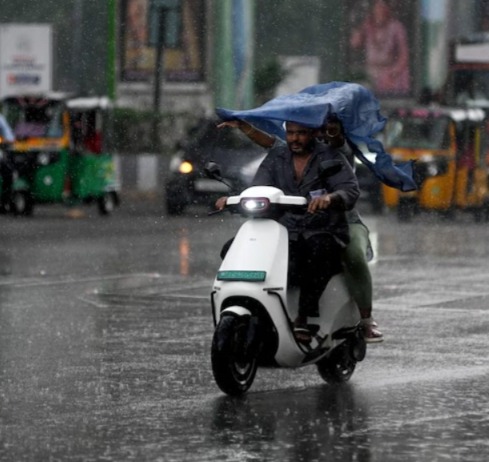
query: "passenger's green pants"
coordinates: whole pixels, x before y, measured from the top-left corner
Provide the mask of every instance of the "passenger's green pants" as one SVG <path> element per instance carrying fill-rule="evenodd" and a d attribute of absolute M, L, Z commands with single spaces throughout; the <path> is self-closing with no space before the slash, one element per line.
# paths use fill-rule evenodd
<path fill-rule="evenodd" d="M 359 308 L 362 318 L 371 317 L 373 291 L 372 286 L 372 279 L 367 259 L 367 250 L 369 243 L 369 231 L 365 225 L 358 223 L 349 223 L 350 242 L 343 252 L 343 264 L 346 282 L 349 291 Z"/>

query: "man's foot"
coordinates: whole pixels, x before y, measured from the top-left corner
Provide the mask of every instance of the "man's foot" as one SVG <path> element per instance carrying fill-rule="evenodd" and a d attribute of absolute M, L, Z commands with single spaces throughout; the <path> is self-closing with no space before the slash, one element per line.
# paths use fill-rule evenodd
<path fill-rule="evenodd" d="M 307 318 L 302 317 L 298 316 L 294 322 L 293 330 L 296 341 L 300 343 L 306 344 L 310 343 L 312 339 L 312 335 L 307 325 Z"/>
<path fill-rule="evenodd" d="M 384 338 L 383 334 L 378 328 L 378 324 L 371 318 L 366 318 L 361 321 L 364 337 L 366 343 L 378 343 L 383 342 Z"/>

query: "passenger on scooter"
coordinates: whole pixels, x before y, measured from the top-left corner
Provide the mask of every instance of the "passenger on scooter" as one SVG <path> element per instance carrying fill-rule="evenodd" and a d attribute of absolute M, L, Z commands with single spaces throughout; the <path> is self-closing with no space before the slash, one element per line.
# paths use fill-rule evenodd
<path fill-rule="evenodd" d="M 349 240 L 349 232 L 346 211 L 352 209 L 359 196 L 358 182 L 351 167 L 342 155 L 323 143 L 317 142 L 315 135 L 317 130 L 292 122 L 286 122 L 286 145 L 277 145 L 272 148 L 258 169 L 252 184 L 278 187 L 287 195 L 299 195 L 309 198 L 307 213 L 301 214 L 287 213 L 278 220 L 289 230 L 289 277 L 292 285 L 297 285 L 300 289 L 298 315 L 294 322 L 294 330 L 297 340 L 306 343 L 310 342 L 311 336 L 308 326 L 308 317 L 319 317 L 319 299 L 331 277 L 341 271 L 341 255 Z M 324 179 L 318 177 L 319 166 L 322 161 L 336 159 L 343 164 L 340 171 Z M 221 197 L 216 203 L 216 209 L 223 209 L 226 203 L 226 197 Z"/>
<path fill-rule="evenodd" d="M 347 211 L 347 218 L 349 225 L 350 242 L 344 249 L 342 255 L 343 268 L 348 289 L 359 308 L 362 321 L 364 336 L 367 343 L 378 343 L 383 341 L 383 336 L 372 316 L 373 294 L 372 280 L 367 257 L 370 249 L 369 230 L 363 222 L 357 210 Z M 341 122 L 336 118 L 332 117 L 327 122 L 316 134 L 319 140 L 326 142 L 329 146 L 344 155 L 353 169 L 355 164 L 352 150 L 345 135 Z M 238 128 L 255 143 L 265 148 L 269 149 L 276 145 L 283 144 L 282 140 L 260 130 L 243 120 L 233 120 L 220 123 L 217 128 L 229 127 Z"/>

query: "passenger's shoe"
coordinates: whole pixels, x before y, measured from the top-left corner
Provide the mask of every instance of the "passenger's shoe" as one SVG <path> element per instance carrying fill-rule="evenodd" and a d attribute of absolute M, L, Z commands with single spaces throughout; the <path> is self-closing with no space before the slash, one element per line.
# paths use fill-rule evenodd
<path fill-rule="evenodd" d="M 381 331 L 380 331 L 371 325 L 365 325 L 364 328 L 364 338 L 366 343 L 379 343 L 384 341 L 384 337 Z"/>

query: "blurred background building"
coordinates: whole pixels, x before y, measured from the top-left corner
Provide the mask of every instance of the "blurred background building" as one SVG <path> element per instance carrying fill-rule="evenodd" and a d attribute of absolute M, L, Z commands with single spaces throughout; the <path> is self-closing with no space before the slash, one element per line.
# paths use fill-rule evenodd
<path fill-rule="evenodd" d="M 443 86 L 446 77 L 450 40 L 489 29 L 489 0 L 345 0 L 265 0 L 61 0 L 42 2 L 34 0 L 3 0 L 0 15 L 0 23 L 47 23 L 53 26 L 53 89 L 84 95 L 108 94 L 122 107 L 144 110 L 158 109 L 164 113 L 210 113 L 216 105 L 240 109 L 259 104 L 277 92 L 294 91 L 312 83 L 336 80 L 352 80 L 370 86 L 383 101 L 418 99 L 426 89 L 437 93 Z M 386 74 L 373 61 L 389 58 L 389 53 L 404 57 L 393 78 Z M 373 19 L 379 3 L 383 3 L 385 22 Z"/>

